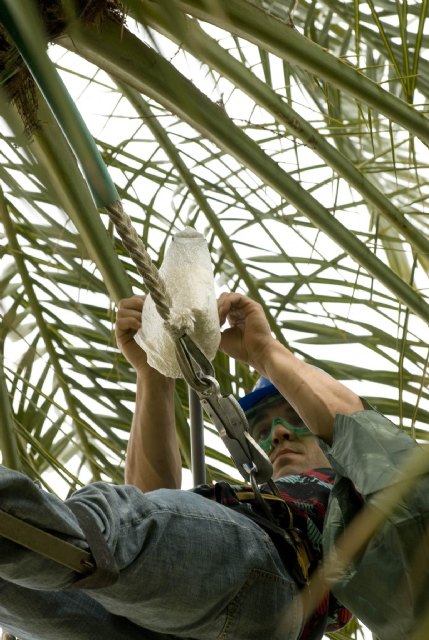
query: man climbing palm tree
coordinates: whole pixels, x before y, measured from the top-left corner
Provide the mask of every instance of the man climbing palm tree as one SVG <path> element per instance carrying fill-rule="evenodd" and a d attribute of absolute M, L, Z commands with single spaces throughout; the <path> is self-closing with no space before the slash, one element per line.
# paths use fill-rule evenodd
<path fill-rule="evenodd" d="M 138 397 L 127 463 L 127 480 L 149 492 L 132 485 L 116 486 L 98 482 L 79 490 L 64 503 L 39 489 L 22 474 L 0 468 L 0 508 L 87 549 L 88 542 L 74 514 L 77 504 L 92 523 L 92 529 L 85 524 L 86 531 L 102 534 L 96 543 L 118 568 L 117 581 L 107 586 L 89 589 L 74 572 L 6 540 L 0 539 L 0 576 L 3 588 L 0 620 L 23 638 L 69 638 L 69 627 L 53 613 L 51 604 L 62 602 L 65 620 L 68 612 L 66 600 L 71 593 L 73 614 L 83 602 L 74 638 L 86 638 L 83 622 L 92 602 L 100 618 L 100 637 L 122 637 L 108 633 L 109 621 L 131 625 L 130 638 L 139 628 L 141 637 L 156 640 L 169 638 L 251 640 L 263 637 L 278 640 L 322 637 L 324 628 L 303 616 L 299 568 L 304 572 L 302 552 L 287 563 L 269 530 L 235 507 L 234 496 L 221 486 L 220 499 L 232 500 L 230 506 L 206 499 L 204 492 L 179 491 L 180 473 L 172 407 L 172 383 L 150 370 L 131 340 L 139 325 L 142 300 L 121 303 L 117 323 L 118 343 L 138 371 Z M 416 444 L 373 410 L 365 408 L 361 399 L 340 383 L 296 358 L 273 338 L 260 305 L 240 294 L 224 294 L 217 303 L 222 326 L 227 318 L 231 326 L 222 333 L 221 350 L 251 365 L 274 384 L 286 402 L 261 405 L 260 419 L 251 422 L 273 463 L 278 487 L 293 518 L 305 515 L 315 503 L 317 513 L 306 520 L 309 527 L 325 520 L 324 541 L 329 548 L 341 527 L 366 502 L 392 481 L 393 473 Z M 339 575 L 333 592 L 383 639 L 409 637 L 420 612 L 427 608 L 427 569 L 417 581 L 409 580 L 410 550 L 423 544 L 423 558 L 428 556 L 422 533 L 428 522 L 428 478 L 423 475 L 407 504 L 402 505 L 351 568 Z M 17 620 L 13 594 L 25 588 L 31 603 L 32 588 L 38 590 L 33 602 L 38 628 L 34 632 L 31 620 Z M 297 533 L 296 546 L 307 547 L 310 567 L 316 560 L 309 530 Z M 319 470 L 328 467 L 325 455 L 337 474 L 335 489 Z M 300 499 L 287 493 L 293 485 L 305 488 Z M 41 607 L 45 607 L 45 630 L 41 625 Z M 315 435 L 304 436 L 303 424 Z M 323 624 L 332 613 L 327 605 Z M 314 501 L 307 490 L 313 485 Z M 295 414 L 300 417 L 300 424 L 293 423 Z"/>

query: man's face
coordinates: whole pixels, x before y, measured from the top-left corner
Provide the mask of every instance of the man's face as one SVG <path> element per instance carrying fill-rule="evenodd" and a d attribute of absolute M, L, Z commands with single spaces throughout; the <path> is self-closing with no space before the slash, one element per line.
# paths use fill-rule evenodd
<path fill-rule="evenodd" d="M 286 475 L 308 471 L 312 469 L 330 467 L 329 463 L 319 446 L 317 440 L 305 426 L 300 417 L 284 399 L 275 396 L 260 402 L 260 409 L 257 404 L 249 417 L 249 425 L 253 438 L 266 450 L 273 465 L 273 478 L 277 479 Z"/>

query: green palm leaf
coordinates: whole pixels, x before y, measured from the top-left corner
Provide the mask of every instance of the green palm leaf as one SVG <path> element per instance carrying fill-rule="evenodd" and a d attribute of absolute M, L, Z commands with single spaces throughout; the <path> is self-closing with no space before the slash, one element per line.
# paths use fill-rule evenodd
<path fill-rule="evenodd" d="M 298 354 L 344 380 L 422 442 L 428 440 L 429 394 L 427 390 L 429 226 L 426 204 L 429 180 L 427 157 L 429 81 L 428 45 L 424 37 L 428 2 L 400 5 L 392 0 L 373 0 L 369 9 L 358 3 L 221 0 L 126 1 L 127 23 L 111 1 L 99 13 L 79 12 L 80 3 L 34 2 L 36 28 L 30 30 L 22 19 L 20 3 L 2 0 L 0 17 L 36 75 L 56 68 L 51 81 L 34 88 L 6 31 L 1 28 L 0 77 L 0 183 L 2 190 L 0 225 L 1 456 L 4 464 L 21 469 L 63 495 L 96 477 L 121 483 L 135 388 L 134 373 L 113 345 L 114 301 L 143 289 L 138 271 L 127 255 L 104 211 L 96 208 L 91 190 L 102 205 L 118 194 L 156 265 L 160 265 L 172 234 L 190 223 L 207 236 L 218 286 L 249 293 L 263 304 L 274 333 Z M 223 390 L 237 394 L 252 387 L 256 374 L 218 354 L 214 365 Z M 211 425 L 206 426 L 207 477 L 218 479 L 237 476 Z M 184 467 L 190 466 L 187 387 L 181 381 L 176 388 L 176 420 Z M 358 624 L 333 637 L 361 638 Z M 84 129 L 91 132 L 82 149 L 76 139 Z M 59 113 L 67 114 L 59 126 Z"/>

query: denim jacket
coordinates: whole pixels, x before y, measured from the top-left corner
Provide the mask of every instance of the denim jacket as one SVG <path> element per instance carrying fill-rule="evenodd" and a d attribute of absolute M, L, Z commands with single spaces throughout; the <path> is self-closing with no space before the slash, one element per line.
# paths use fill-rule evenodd
<path fill-rule="evenodd" d="M 429 474 L 420 476 L 414 488 L 403 501 L 399 501 L 396 509 L 360 555 L 343 573 L 331 588 L 336 597 L 347 607 L 382 640 L 407 640 L 419 625 L 419 617 L 429 610 Z M 336 473 L 336 481 L 330 496 L 323 534 L 323 542 L 325 554 L 331 550 L 337 538 L 360 509 L 360 501 L 356 499 L 356 491 L 367 501 L 376 502 L 377 492 L 388 486 L 401 481 L 401 465 L 417 445 L 410 437 L 395 427 L 387 418 L 370 408 L 356 413 L 351 416 L 337 415 L 334 424 L 334 434 L 332 447 L 321 441 L 321 447 Z"/>

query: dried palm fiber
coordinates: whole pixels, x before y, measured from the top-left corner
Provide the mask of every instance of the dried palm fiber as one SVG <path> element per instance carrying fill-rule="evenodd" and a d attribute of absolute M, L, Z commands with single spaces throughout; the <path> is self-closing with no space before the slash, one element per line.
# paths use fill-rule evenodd
<path fill-rule="evenodd" d="M 4 88 L 7 98 L 16 106 L 24 124 L 26 134 L 30 135 L 38 127 L 37 114 L 37 94 L 35 90 L 35 82 L 15 45 L 10 38 L 4 26 L 0 21 L 0 85 Z M 122 4 L 115 0 L 75 0 L 76 17 L 84 23 L 97 25 L 101 29 L 104 20 L 108 18 L 122 24 L 124 20 L 125 13 Z M 64 32 L 68 23 L 61 0 L 38 0 L 38 10 L 43 21 L 48 42 L 54 40 Z"/>

